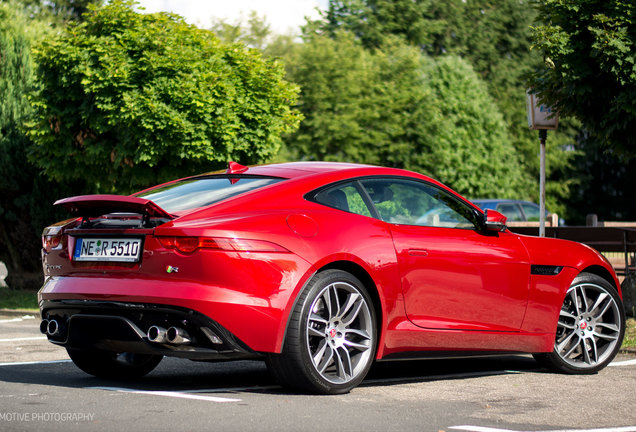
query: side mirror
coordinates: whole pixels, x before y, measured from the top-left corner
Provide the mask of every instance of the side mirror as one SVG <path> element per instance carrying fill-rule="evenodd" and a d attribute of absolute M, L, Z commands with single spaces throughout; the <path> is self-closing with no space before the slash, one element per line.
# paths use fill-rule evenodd
<path fill-rule="evenodd" d="M 497 211 L 490 209 L 486 209 L 484 216 L 484 229 L 488 231 L 502 231 L 506 229 L 507 217 Z"/>

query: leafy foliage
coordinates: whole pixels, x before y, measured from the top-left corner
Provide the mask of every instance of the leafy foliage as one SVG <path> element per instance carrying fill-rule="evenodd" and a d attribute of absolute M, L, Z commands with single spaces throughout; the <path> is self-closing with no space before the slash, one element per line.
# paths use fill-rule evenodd
<path fill-rule="evenodd" d="M 302 86 L 299 108 L 305 118 L 298 131 L 287 142 L 296 158 L 365 162 L 423 171 L 450 184 L 460 192 L 473 197 L 496 195 L 512 196 L 522 194 L 528 182 L 510 145 L 503 120 L 485 87 L 469 64 L 457 57 L 445 57 L 435 60 L 421 53 L 419 49 L 396 40 L 380 49 L 368 51 L 348 33 L 340 33 L 334 38 L 316 35 L 305 41 L 288 61 L 290 78 Z"/>
<path fill-rule="evenodd" d="M 334 37 L 337 31 L 349 31 L 368 49 L 382 50 L 384 45 L 396 37 L 433 57 L 456 55 L 468 61 L 474 70 L 486 84 L 491 99 L 502 116 L 509 143 L 516 151 L 524 172 L 526 186 L 522 189 L 516 188 L 516 198 L 538 200 L 538 177 L 539 173 L 538 140 L 536 132 L 529 131 L 523 126 L 526 122 L 525 93 L 526 85 L 524 77 L 541 64 L 541 56 L 529 49 L 531 42 L 530 26 L 537 13 L 531 0 L 446 1 L 412 0 L 331 0 L 322 21 L 312 23 L 314 29 Z M 547 169 L 548 173 L 548 206 L 553 211 L 562 212 L 566 209 L 563 204 L 578 180 L 567 176 L 575 153 L 570 150 L 578 132 L 577 123 L 564 121 L 557 134 L 550 134 Z"/>
<path fill-rule="evenodd" d="M 11 287 L 18 287 L 23 282 L 29 282 L 18 276 L 21 271 L 31 272 L 39 269 L 40 234 L 43 227 L 61 216 L 54 211 L 51 205 L 54 199 L 69 192 L 74 185 L 62 186 L 46 179 L 27 159 L 27 149 L 31 143 L 22 130 L 21 125 L 31 111 L 26 95 L 34 83 L 33 63 L 30 49 L 33 41 L 45 37 L 47 26 L 38 21 L 30 23 L 19 5 L 2 2 L 0 6 L 0 174 L 0 260 L 6 263 L 9 269 Z M 37 283 L 41 282 L 41 275 L 37 275 Z"/>
<path fill-rule="evenodd" d="M 636 46 L 636 3 L 630 0 L 541 0 L 539 8 L 539 21 L 543 24 L 534 28 L 535 46 L 544 54 L 546 67 L 533 75 L 534 86 L 546 102 L 558 108 L 562 115 L 574 115 L 597 139 L 629 156 L 636 156 L 636 57 L 634 53 Z"/>
<path fill-rule="evenodd" d="M 22 6 L 25 12 L 30 16 L 36 16 L 40 19 L 44 19 L 50 22 L 53 26 L 62 25 L 69 21 L 78 21 L 82 19 L 83 14 L 87 12 L 90 5 L 101 5 L 105 0 L 14 0 L 14 3 Z"/>
<path fill-rule="evenodd" d="M 607 150 L 597 139 L 589 134 L 585 134 L 579 138 L 577 146 L 580 150 L 578 156 L 574 159 L 572 177 L 576 176 L 580 179 L 580 183 L 572 192 L 568 200 L 569 212 L 566 216 L 568 223 L 584 225 L 586 216 L 593 213 L 598 215 L 599 220 L 610 221 L 616 221 L 621 220 L 632 221 L 636 220 L 636 202 L 633 198 L 633 193 L 629 185 L 636 184 L 636 157 L 627 160 Z"/>
<path fill-rule="evenodd" d="M 101 8 L 91 8 L 83 23 L 71 25 L 62 36 L 43 43 L 37 51 L 39 90 L 32 98 L 36 116 L 29 126 L 29 133 L 35 144 L 29 157 L 50 177 L 62 181 L 81 179 L 96 186 L 96 190 L 122 192 L 171 178 L 218 168 L 231 159 L 253 164 L 271 158 L 279 148 L 282 134 L 292 132 L 300 119 L 290 108 L 296 98 L 297 87 L 284 81 L 284 68 L 276 62 L 264 59 L 260 53 L 238 44 L 223 44 L 212 33 L 187 24 L 179 16 L 168 14 L 140 14 L 135 12 L 131 1 L 113 1 Z"/>

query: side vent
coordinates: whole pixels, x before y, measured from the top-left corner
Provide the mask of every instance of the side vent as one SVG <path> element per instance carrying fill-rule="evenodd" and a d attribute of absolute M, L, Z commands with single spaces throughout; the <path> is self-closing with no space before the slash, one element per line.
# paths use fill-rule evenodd
<path fill-rule="evenodd" d="M 533 275 L 554 276 L 559 274 L 562 270 L 564 266 L 542 265 L 531 265 L 531 274 Z"/>

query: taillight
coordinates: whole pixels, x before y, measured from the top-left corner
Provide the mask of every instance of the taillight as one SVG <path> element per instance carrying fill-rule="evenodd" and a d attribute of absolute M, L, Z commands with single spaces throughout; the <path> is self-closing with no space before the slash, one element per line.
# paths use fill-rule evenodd
<path fill-rule="evenodd" d="M 48 252 L 59 247 L 61 243 L 62 239 L 62 227 L 46 227 L 42 235 L 42 245 L 45 251 Z"/>
<path fill-rule="evenodd" d="M 286 249 L 272 242 L 261 240 L 226 238 L 198 237 L 174 237 L 158 236 L 157 239 L 164 248 L 169 249 L 175 249 L 180 252 L 186 254 L 192 253 L 199 249 L 203 249 L 223 251 L 248 252 L 288 252 Z"/>

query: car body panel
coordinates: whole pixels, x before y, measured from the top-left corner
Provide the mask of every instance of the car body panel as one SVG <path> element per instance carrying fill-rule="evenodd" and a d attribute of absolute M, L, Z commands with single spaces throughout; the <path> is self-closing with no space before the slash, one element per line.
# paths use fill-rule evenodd
<path fill-rule="evenodd" d="M 412 226 L 392 226 L 392 233 L 399 260 L 407 313 L 410 320 L 419 327 L 442 329 L 500 331 L 519 331 L 527 306 L 530 266 L 526 250 L 516 235 L 504 232 L 490 235 L 466 229 L 435 228 Z"/>

